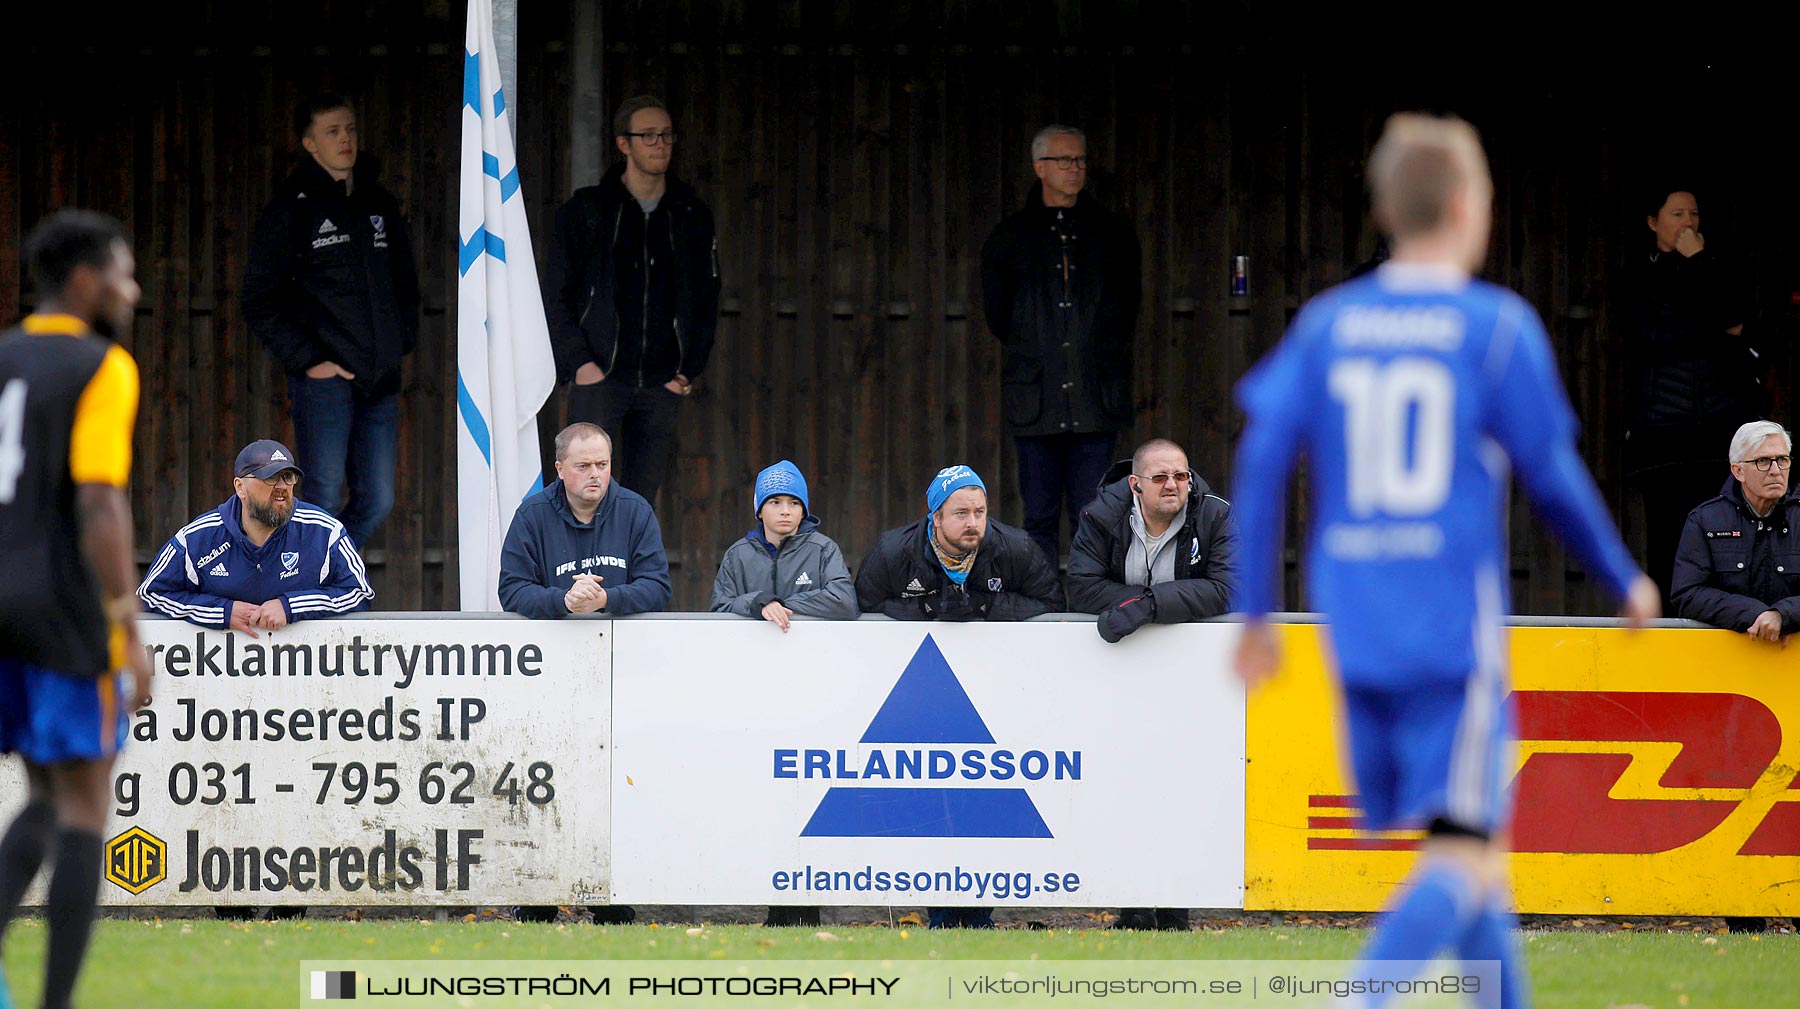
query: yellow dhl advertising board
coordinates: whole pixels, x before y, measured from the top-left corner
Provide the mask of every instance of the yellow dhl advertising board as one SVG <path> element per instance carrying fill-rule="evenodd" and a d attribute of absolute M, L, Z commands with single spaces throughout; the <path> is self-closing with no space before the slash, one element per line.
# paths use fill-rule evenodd
<path fill-rule="evenodd" d="M 1666 628 L 1632 632 L 1610 628 L 1521 627 L 1509 629 L 1519 751 L 1513 784 L 1512 862 L 1518 909 L 1525 913 L 1792 915 L 1800 912 L 1800 649 L 1781 649 L 1726 631 Z M 1249 698 L 1245 907 L 1253 909 L 1378 910 L 1412 865 L 1420 833 L 1363 830 L 1345 766 L 1339 703 L 1325 660 L 1323 626 L 1283 626 L 1286 662 L 1281 676 Z"/>

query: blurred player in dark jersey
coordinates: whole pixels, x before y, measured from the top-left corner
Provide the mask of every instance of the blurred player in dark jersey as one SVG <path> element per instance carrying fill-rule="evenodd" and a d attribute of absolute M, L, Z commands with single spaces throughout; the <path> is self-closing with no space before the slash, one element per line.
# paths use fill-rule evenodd
<path fill-rule="evenodd" d="M 1472 278 L 1487 256 L 1493 190 L 1485 156 L 1474 130 L 1461 120 L 1402 114 L 1391 119 L 1370 158 L 1368 173 L 1377 223 L 1394 238 L 1391 261 L 1310 301 L 1278 347 L 1244 379 L 1237 394 L 1250 422 L 1237 449 L 1235 507 L 1241 531 L 1240 609 L 1248 619 L 1235 664 L 1252 686 L 1278 666 L 1277 638 L 1263 618 L 1279 604 L 1276 560 L 1286 483 L 1299 454 L 1310 460 L 1313 494 L 1307 578 L 1316 607 L 1326 613 L 1344 702 L 1354 779 L 1369 828 L 1419 827 L 1427 832 L 1419 863 L 1364 950 L 1365 976 L 1390 979 L 1450 948 L 1465 961 L 1499 961 L 1503 985 L 1479 997 L 1482 1008 L 1526 1006 L 1528 987 L 1512 941 L 1504 839 L 1513 736 L 1503 625 L 1509 594 L 1503 523 L 1508 479 L 1515 476 L 1537 511 L 1639 624 L 1658 615 L 1659 592 L 1631 561 L 1575 448 L 1576 425 L 1542 322 L 1518 294 Z"/>
<path fill-rule="evenodd" d="M 136 362 L 111 339 L 127 332 L 139 294 L 131 251 L 119 222 L 92 212 L 64 209 L 47 218 L 28 237 L 24 251 L 40 298 L 37 311 L 0 336 L 0 753 L 17 753 L 24 761 L 29 783 L 28 802 L 0 839 L 0 938 L 32 879 L 47 859 L 52 867 L 46 910 L 49 932 L 43 1005 L 49 1009 L 68 1006 L 95 916 L 113 761 L 125 738 L 129 711 L 148 700 L 150 665 L 136 633 L 135 568 L 127 485 L 139 389 Z M 11 999 L 0 979 L 0 1006 L 10 1009 Z"/>

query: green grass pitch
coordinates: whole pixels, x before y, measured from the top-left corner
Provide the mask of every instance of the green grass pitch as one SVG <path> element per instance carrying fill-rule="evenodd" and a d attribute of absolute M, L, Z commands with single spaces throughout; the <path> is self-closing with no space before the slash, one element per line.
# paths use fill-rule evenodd
<path fill-rule="evenodd" d="M 1102 959 L 1349 959 L 1364 936 L 1357 929 L 1264 925 L 1175 933 L 1120 932 L 1102 928 L 930 932 L 914 927 L 836 926 L 818 929 L 735 926 L 614 926 L 522 924 L 495 920 L 464 922 L 310 920 L 245 923 L 172 919 L 99 922 L 76 1002 L 87 1009 L 126 1009 L 294 1006 L 298 961 L 313 959 L 890 959 L 1051 960 Z M 1633 931 L 1527 931 L 1524 938 L 1539 1009 L 1601 1009 L 1630 1006 L 1658 1009 L 1743 1009 L 1793 1004 L 1800 987 L 1800 935 Z M 24 919 L 9 929 L 2 961 L 20 1007 L 36 1006 L 47 930 L 40 919 Z"/>

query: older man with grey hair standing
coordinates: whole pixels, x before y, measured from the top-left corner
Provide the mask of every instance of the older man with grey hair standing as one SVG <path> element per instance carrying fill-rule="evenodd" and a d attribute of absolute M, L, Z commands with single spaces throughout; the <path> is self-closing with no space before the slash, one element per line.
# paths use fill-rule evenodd
<path fill-rule="evenodd" d="M 1671 593 L 1681 616 L 1777 643 L 1800 628 L 1800 524 L 1800 499 L 1790 493 L 1791 436 L 1780 424 L 1764 420 L 1742 424 L 1729 444 L 1730 477 L 1718 496 L 1695 507 L 1687 517 L 1674 562 Z"/>
<path fill-rule="evenodd" d="M 1800 627 L 1800 514 L 1800 501 L 1791 490 L 1792 437 L 1779 423 L 1760 419 L 1740 426 L 1731 441 L 1728 456 L 1731 475 L 1718 496 L 1695 507 L 1688 515 L 1674 559 L 1670 592 L 1678 615 L 1780 645 Z M 1762 932 L 1766 926 L 1763 918 L 1730 916 L 1725 921 L 1733 932 Z"/>
<path fill-rule="evenodd" d="M 1073 527 L 1112 462 L 1117 433 L 1132 421 L 1132 351 L 1141 298 L 1140 246 L 1128 220 L 1099 206 L 1085 188 L 1088 175 L 1086 136 L 1074 127 L 1050 124 L 1035 134 L 1029 153 L 1039 185 L 1032 186 L 1023 209 L 1002 221 L 984 245 L 982 256 L 983 299 L 987 325 L 1002 345 L 1002 396 L 1006 422 L 1016 441 L 1025 529 L 1055 569 L 1058 564 L 1062 516 Z"/>

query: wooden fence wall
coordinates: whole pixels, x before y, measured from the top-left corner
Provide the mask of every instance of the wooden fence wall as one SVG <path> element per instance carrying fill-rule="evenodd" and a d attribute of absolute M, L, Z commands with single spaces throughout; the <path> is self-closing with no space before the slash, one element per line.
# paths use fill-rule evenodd
<path fill-rule="evenodd" d="M 983 473 L 1006 520 L 1019 519 L 1013 453 L 999 414 L 997 349 L 980 318 L 979 245 L 1028 192 L 1027 140 L 1046 121 L 1077 124 L 1089 132 L 1092 193 L 1133 219 L 1146 255 L 1134 426 L 1119 451 L 1152 434 L 1177 438 L 1208 481 L 1226 488 L 1240 420 L 1230 386 L 1277 338 L 1297 307 L 1374 251 L 1359 166 L 1386 113 L 1403 107 L 1458 111 L 1482 128 L 1496 170 L 1498 220 L 1487 276 L 1522 291 L 1547 318 L 1584 428 L 1584 448 L 1617 510 L 1630 514 L 1620 482 L 1621 368 L 1630 352 L 1608 325 L 1610 271 L 1646 239 L 1636 189 L 1670 170 L 1700 181 L 1708 242 L 1742 253 L 1772 319 L 1792 310 L 1795 209 L 1781 187 L 1773 84 L 1723 70 L 1677 92 L 1639 87 L 1629 68 L 1565 61 L 1559 74 L 1508 72 L 1507 44 L 1409 69 L 1370 49 L 1351 59 L 1289 39 L 1279 16 L 1210 5 L 1081 2 L 645 0 L 601 7 L 604 114 L 625 95 L 652 91 L 669 102 L 680 135 L 674 170 L 697 186 L 716 212 L 725 285 L 716 356 L 683 414 L 679 461 L 658 505 L 676 576 L 676 608 L 704 608 L 718 555 L 751 524 L 749 486 L 757 468 L 786 456 L 807 472 L 815 510 L 855 562 L 883 530 L 918 516 L 928 476 L 955 461 Z M 369 551 L 382 608 L 455 608 L 454 399 L 455 180 L 463 2 L 174 3 L 180 13 L 86 32 L 82 50 L 40 33 L 25 57 L 37 83 L 0 108 L 0 315 L 11 318 L 30 305 L 17 255 L 18 236 L 49 208 L 74 203 L 118 213 L 134 231 L 145 294 L 132 343 L 146 386 L 133 488 L 141 555 L 229 492 L 228 462 L 247 439 L 290 434 L 281 372 L 245 329 L 236 301 L 250 229 L 292 151 L 289 108 L 307 91 L 327 86 L 356 96 L 363 137 L 409 212 L 421 251 L 426 317 L 404 396 L 398 506 Z M 518 144 L 540 262 L 554 209 L 569 193 L 570 0 L 527 0 L 520 15 Z M 1521 508 L 1514 523 L 1515 585 L 1522 613 L 1598 612 L 1601 602 Z M 1228 296 L 1229 262 L 1250 257 L 1251 297 Z M 542 417 L 546 440 L 562 420 L 559 394 Z"/>

